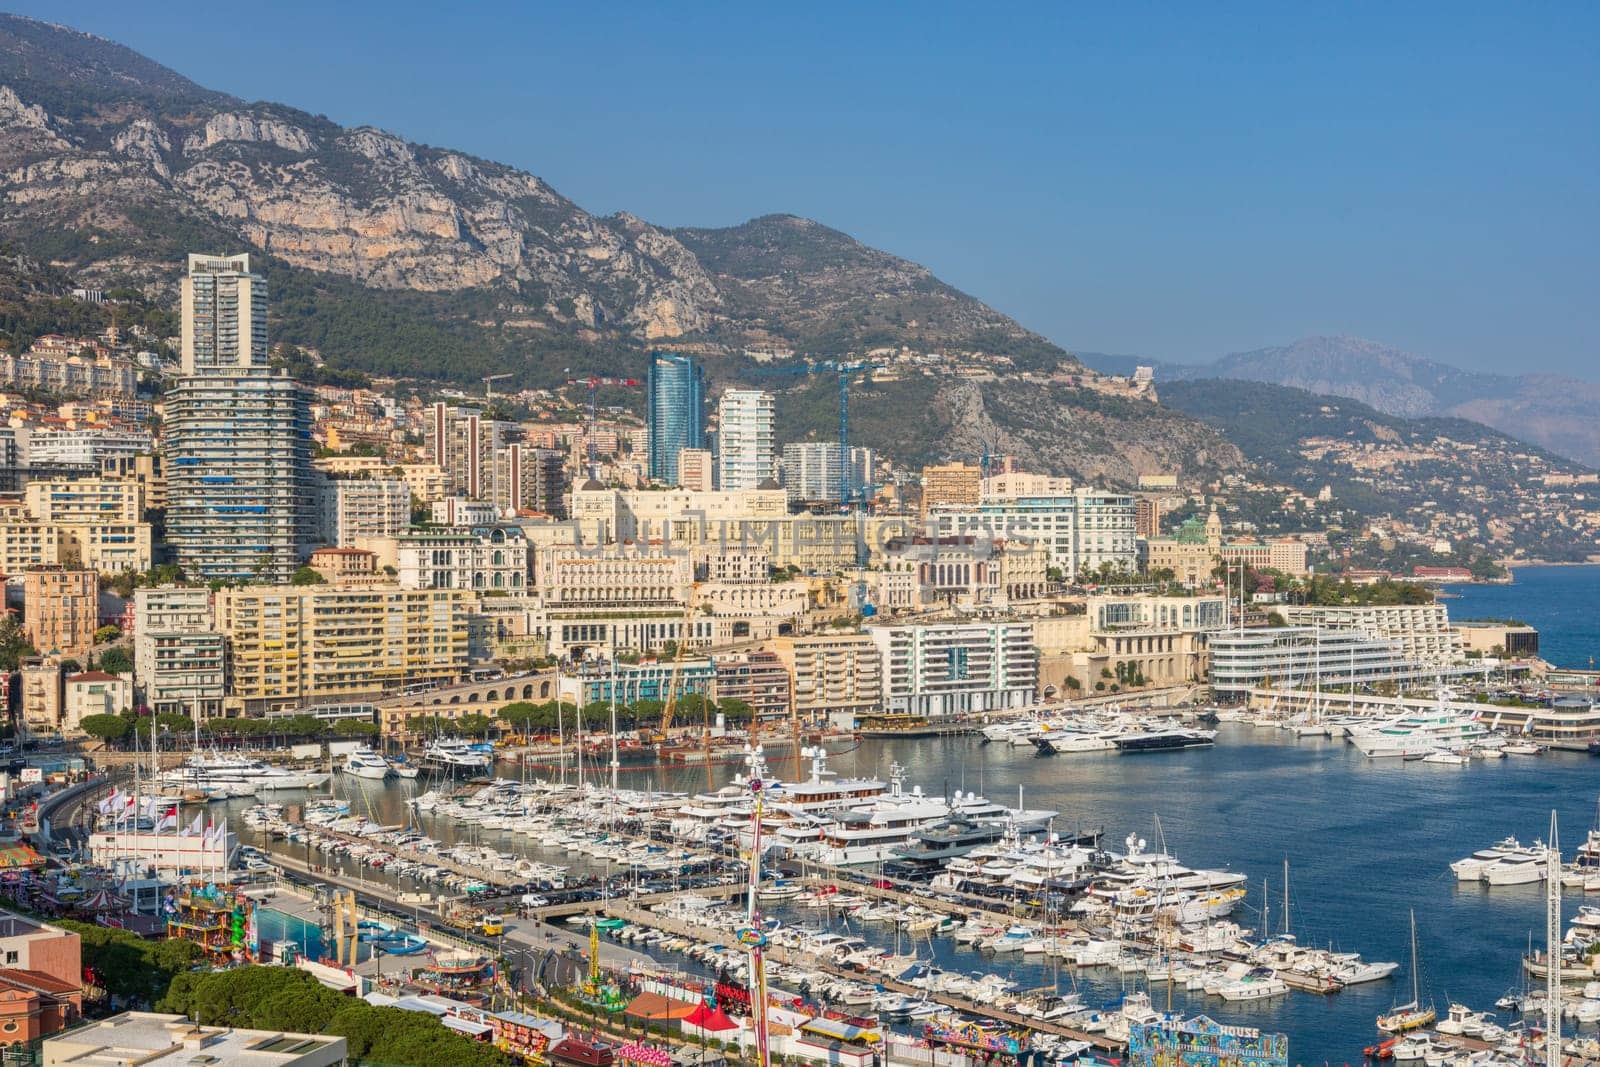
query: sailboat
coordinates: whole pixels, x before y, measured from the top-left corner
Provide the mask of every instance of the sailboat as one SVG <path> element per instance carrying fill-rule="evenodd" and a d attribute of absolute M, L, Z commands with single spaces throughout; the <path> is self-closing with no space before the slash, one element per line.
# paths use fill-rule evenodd
<path fill-rule="evenodd" d="M 1377 1029 L 1387 1033 L 1398 1034 L 1428 1026 L 1436 1020 L 1436 1011 L 1431 1003 L 1424 1007 L 1420 1001 L 1418 960 L 1414 908 L 1410 915 L 1411 937 L 1411 971 L 1413 995 L 1409 1003 L 1395 1007 L 1388 1014 L 1380 1014 L 1377 1018 Z"/>

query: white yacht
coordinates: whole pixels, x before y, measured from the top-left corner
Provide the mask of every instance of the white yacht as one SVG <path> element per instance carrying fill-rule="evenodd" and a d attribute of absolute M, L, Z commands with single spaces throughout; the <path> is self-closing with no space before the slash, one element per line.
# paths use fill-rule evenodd
<path fill-rule="evenodd" d="M 1471 714 L 1446 710 L 1438 710 L 1425 713 L 1400 716 L 1363 728 L 1351 728 L 1347 736 L 1363 754 L 1371 758 L 1416 756 L 1423 757 L 1440 750 L 1457 751 L 1483 742 L 1490 737 L 1490 731 Z"/>
<path fill-rule="evenodd" d="M 491 749 L 471 744 L 463 740 L 450 738 L 439 738 L 427 743 L 420 762 L 425 769 L 447 773 L 451 772 L 480 773 L 489 770 L 493 763 L 493 753 Z"/>
<path fill-rule="evenodd" d="M 1507 855 L 1486 866 L 1482 871 L 1481 880 L 1492 886 L 1530 884 L 1543 881 L 1546 877 L 1548 864 L 1545 847 L 1537 840 L 1533 846 Z"/>
<path fill-rule="evenodd" d="M 195 754 L 182 765 L 162 773 L 159 779 L 162 785 L 235 795 L 294 789 L 314 789 L 326 784 L 330 776 L 327 772 L 296 771 L 242 756 L 217 754 L 209 756 Z"/>
<path fill-rule="evenodd" d="M 1289 988 L 1285 981 L 1271 968 L 1257 967 L 1235 979 L 1222 983 L 1216 994 L 1228 1001 L 1249 1001 L 1265 999 L 1286 994 Z"/>
<path fill-rule="evenodd" d="M 1469 856 L 1450 864 L 1450 869 L 1460 881 L 1478 881 L 1482 879 L 1485 868 L 1509 855 L 1525 851 L 1515 837 L 1507 837 L 1491 847 L 1479 850 Z"/>
<path fill-rule="evenodd" d="M 360 778 L 376 780 L 382 780 L 394 773 L 388 761 L 379 753 L 364 744 L 348 753 L 342 768 L 344 772 Z"/>

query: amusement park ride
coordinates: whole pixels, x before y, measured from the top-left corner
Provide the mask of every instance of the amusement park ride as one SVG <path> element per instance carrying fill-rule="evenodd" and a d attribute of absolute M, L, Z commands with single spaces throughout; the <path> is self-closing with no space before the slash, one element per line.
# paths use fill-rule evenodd
<path fill-rule="evenodd" d="M 747 925 L 736 933 L 738 941 L 749 949 L 750 1008 L 757 1061 L 756 1067 L 769 1067 L 769 1059 L 767 986 L 764 973 L 763 952 L 767 939 L 761 927 L 761 916 L 757 904 L 760 878 L 761 837 L 764 791 L 762 772 L 765 764 L 759 745 L 746 757 L 750 772 L 746 779 L 754 801 L 750 852 L 748 862 Z"/>

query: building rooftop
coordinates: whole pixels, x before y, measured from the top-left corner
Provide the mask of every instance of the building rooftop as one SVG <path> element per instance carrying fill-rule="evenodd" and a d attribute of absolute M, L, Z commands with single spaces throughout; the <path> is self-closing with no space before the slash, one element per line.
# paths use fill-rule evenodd
<path fill-rule="evenodd" d="M 48 1038 L 43 1045 L 43 1063 L 49 1067 L 71 1064 L 86 1067 L 129 1067 L 156 1064 L 170 1067 L 329 1067 L 347 1060 L 347 1042 L 341 1037 L 199 1026 L 180 1015 L 143 1012 L 127 1012 L 96 1024 Z"/>

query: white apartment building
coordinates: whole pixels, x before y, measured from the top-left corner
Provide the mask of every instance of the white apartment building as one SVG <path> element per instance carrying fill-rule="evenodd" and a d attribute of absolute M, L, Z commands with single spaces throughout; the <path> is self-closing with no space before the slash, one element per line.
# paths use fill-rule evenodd
<path fill-rule="evenodd" d="M 932 533 L 940 537 L 963 536 L 1031 540 L 1043 543 L 1051 566 L 1061 569 L 1069 580 L 1083 569 L 1095 570 L 1106 563 L 1130 571 L 1138 565 L 1134 498 L 1127 494 L 1082 487 L 1061 495 L 986 500 L 975 508 L 937 507 L 928 515 Z"/>
<path fill-rule="evenodd" d="M 1460 632 L 1452 627 L 1445 603 L 1400 605 L 1282 605 L 1277 609 L 1290 624 L 1336 629 L 1356 630 L 1372 638 L 1393 642 L 1402 657 L 1422 663 L 1441 665 L 1459 663 L 1464 657 L 1464 645 Z"/>
<path fill-rule="evenodd" d="M 184 375 L 242 371 L 267 367 L 269 361 L 267 325 L 267 295 L 265 278 L 252 272 L 248 254 L 223 257 L 192 253 L 188 258 L 186 275 L 180 282 L 181 316 L 181 367 Z"/>
<path fill-rule="evenodd" d="M 843 488 L 853 494 L 872 483 L 876 458 L 870 448 L 850 447 L 847 467 L 841 468 L 839 442 L 802 442 L 785 445 L 782 452 L 781 481 L 791 501 L 838 501 Z"/>
<path fill-rule="evenodd" d="M 137 696 L 157 714 L 175 713 L 203 719 L 221 714 L 225 692 L 226 662 L 224 635 L 215 626 L 212 595 L 207 587 L 161 587 L 136 588 L 134 602 L 134 679 Z"/>
<path fill-rule="evenodd" d="M 328 481 L 323 496 L 323 533 L 329 543 L 342 548 L 353 547 L 358 536 L 395 537 L 409 528 L 411 516 L 411 489 L 403 479 L 337 479 Z"/>
<path fill-rule="evenodd" d="M 782 490 L 694 491 L 679 489 L 661 490 L 582 488 L 573 491 L 571 515 L 587 544 L 604 544 L 621 541 L 667 540 L 683 546 L 718 540 L 718 531 L 738 521 L 784 519 L 788 514 L 788 498 Z"/>
<path fill-rule="evenodd" d="M 530 566 L 529 546 L 520 528 L 512 526 L 494 526 L 475 530 L 427 530 L 406 532 L 396 539 L 396 558 L 399 584 L 408 589 L 465 589 L 482 593 L 517 594 L 527 589 Z"/>
<path fill-rule="evenodd" d="M 1245 700 L 1253 687 L 1307 689 L 1322 686 L 1357 686 L 1390 681 L 1431 680 L 1436 677 L 1436 668 L 1405 658 L 1393 641 L 1371 637 L 1359 631 L 1320 629 L 1308 625 L 1224 631 L 1212 634 L 1209 640 L 1209 670 L 1211 685 L 1217 700 L 1224 702 Z"/>
<path fill-rule="evenodd" d="M 879 650 L 883 667 L 883 707 L 887 712 L 942 717 L 1024 707 L 1034 701 L 1038 675 L 1038 660 L 1029 623 L 998 622 L 994 623 L 962 623 L 868 627 L 865 631 Z"/>
<path fill-rule="evenodd" d="M 774 404 L 772 395 L 764 390 L 728 389 L 719 400 L 717 442 L 719 487 L 725 491 L 754 490 L 773 477 L 774 457 Z"/>

